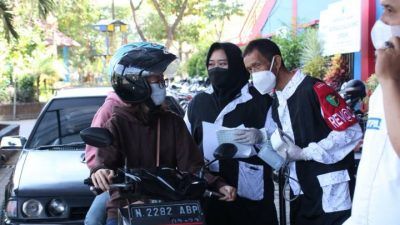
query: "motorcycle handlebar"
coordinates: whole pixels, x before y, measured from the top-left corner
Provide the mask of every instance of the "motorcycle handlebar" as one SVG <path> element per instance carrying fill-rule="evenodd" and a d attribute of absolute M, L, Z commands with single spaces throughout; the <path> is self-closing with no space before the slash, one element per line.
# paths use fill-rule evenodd
<path fill-rule="evenodd" d="M 102 189 L 94 187 L 94 185 L 91 179 L 92 178 L 87 178 L 84 180 L 84 184 L 90 186 L 90 191 L 91 191 L 96 195 L 98 195 L 104 192 Z"/>
<path fill-rule="evenodd" d="M 93 183 L 91 179 L 89 178 L 88 178 L 84 180 L 84 184 L 90 186 L 90 190 L 95 194 L 98 195 L 104 192 L 103 190 L 99 188 L 95 188 Z M 224 196 L 220 193 L 208 190 L 205 190 L 203 197 L 208 198 L 213 198 L 218 199 Z M 110 188 L 114 188 L 125 187 L 125 184 L 112 184 L 111 183 Z"/>
<path fill-rule="evenodd" d="M 203 197 L 212 198 L 216 198 L 218 199 L 224 196 L 220 193 L 208 190 L 206 190 L 203 195 Z"/>

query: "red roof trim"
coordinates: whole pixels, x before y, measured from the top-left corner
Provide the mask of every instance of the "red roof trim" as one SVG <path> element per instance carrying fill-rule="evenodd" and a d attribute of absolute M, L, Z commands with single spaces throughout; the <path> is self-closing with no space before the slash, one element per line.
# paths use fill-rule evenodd
<path fill-rule="evenodd" d="M 255 25 L 254 25 L 250 36 L 249 37 L 250 40 L 261 36 L 261 30 L 267 21 L 270 14 L 276 2 L 276 0 L 270 0 L 265 3 L 260 15 L 257 20 Z"/>

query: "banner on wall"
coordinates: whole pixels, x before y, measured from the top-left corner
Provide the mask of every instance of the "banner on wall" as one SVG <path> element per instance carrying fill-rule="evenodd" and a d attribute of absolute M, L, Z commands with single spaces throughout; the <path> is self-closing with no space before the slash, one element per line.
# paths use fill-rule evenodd
<path fill-rule="evenodd" d="M 361 48 L 361 0 L 340 0 L 340 1 L 330 4 L 327 9 L 320 12 L 319 33 L 319 37 L 323 47 L 323 54 L 326 56 L 337 54 L 342 54 L 346 53 L 359 52 Z"/>

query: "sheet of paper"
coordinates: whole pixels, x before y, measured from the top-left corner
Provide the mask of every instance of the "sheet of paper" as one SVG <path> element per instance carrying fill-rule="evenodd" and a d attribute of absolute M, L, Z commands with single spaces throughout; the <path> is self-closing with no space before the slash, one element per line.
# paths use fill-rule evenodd
<path fill-rule="evenodd" d="M 214 159 L 213 153 L 221 143 L 233 143 L 238 148 L 238 152 L 235 154 L 234 158 L 246 158 L 257 154 L 253 147 L 254 146 L 235 143 L 233 142 L 234 136 L 234 128 L 230 128 L 224 127 L 219 125 L 206 122 L 202 122 L 203 132 L 203 145 L 204 157 L 206 161 L 210 161 Z M 217 161 L 209 166 L 211 171 L 219 171 L 219 165 Z M 246 128 L 242 125 L 236 128 L 240 128 L 244 129 Z"/>

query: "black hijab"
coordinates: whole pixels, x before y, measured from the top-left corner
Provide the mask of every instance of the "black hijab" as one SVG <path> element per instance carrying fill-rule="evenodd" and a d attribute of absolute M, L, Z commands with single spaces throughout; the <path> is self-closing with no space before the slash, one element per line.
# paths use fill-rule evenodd
<path fill-rule="evenodd" d="M 226 42 L 224 43 L 214 42 L 210 47 L 207 56 L 206 67 L 208 68 L 210 58 L 212 54 L 215 50 L 222 49 L 225 53 L 227 57 L 228 63 L 228 70 L 229 74 L 232 79 L 229 79 L 229 85 L 225 88 L 219 88 L 212 84 L 214 91 L 214 93 L 220 106 L 220 107 L 224 107 L 236 97 L 240 92 L 242 87 L 248 82 L 250 75 L 246 69 L 243 60 L 241 51 L 239 47 L 234 44 Z"/>

